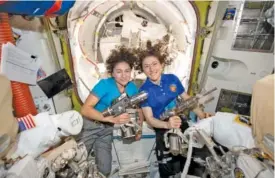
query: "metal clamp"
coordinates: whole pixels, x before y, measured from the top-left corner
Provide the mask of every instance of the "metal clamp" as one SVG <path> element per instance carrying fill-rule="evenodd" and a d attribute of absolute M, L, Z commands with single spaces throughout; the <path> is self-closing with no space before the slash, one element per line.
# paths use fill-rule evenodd
<path fill-rule="evenodd" d="M 180 129 L 171 129 L 165 133 L 164 136 L 164 140 L 166 148 L 169 148 L 169 152 L 173 154 L 175 156 L 180 154 L 182 155 L 186 153 L 188 145 L 187 145 L 183 134 Z"/>

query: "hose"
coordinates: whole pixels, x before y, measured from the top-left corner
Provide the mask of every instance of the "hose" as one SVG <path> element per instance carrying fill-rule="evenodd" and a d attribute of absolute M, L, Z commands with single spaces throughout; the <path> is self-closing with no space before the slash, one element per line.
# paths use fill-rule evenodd
<path fill-rule="evenodd" d="M 31 93 L 28 85 L 23 83 L 12 81 L 11 80 L 11 84 L 13 96 L 13 107 L 15 112 L 15 116 L 17 117 L 21 117 L 25 116 L 29 114 L 35 115 L 38 113 L 37 112 Z M 2 53 L 2 45 L 8 42 L 15 44 L 15 41 L 13 37 L 11 27 L 9 23 L 9 18 L 7 13 L 0 13 L 0 61 L 2 57 L 1 55 Z"/>
<path fill-rule="evenodd" d="M 194 133 L 190 132 L 189 137 L 189 144 L 188 148 L 187 157 L 184 167 L 184 169 L 181 175 L 181 178 L 186 178 L 187 176 L 191 161 L 193 149 L 193 141 L 192 136 L 193 138 L 193 134 Z"/>

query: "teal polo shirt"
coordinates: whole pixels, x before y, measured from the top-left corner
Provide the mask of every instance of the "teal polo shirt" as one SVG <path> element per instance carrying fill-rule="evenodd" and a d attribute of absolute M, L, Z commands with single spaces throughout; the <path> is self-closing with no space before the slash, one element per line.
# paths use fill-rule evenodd
<path fill-rule="evenodd" d="M 101 79 L 94 87 L 91 91 L 92 94 L 96 96 L 99 100 L 97 104 L 96 104 L 94 108 L 98 111 L 101 112 L 108 108 L 110 105 L 111 107 L 112 102 L 120 96 L 121 94 L 113 77 L 112 77 L 105 79 Z M 138 93 L 138 89 L 134 83 L 130 81 L 126 86 L 125 90 L 126 94 L 130 97 Z"/>

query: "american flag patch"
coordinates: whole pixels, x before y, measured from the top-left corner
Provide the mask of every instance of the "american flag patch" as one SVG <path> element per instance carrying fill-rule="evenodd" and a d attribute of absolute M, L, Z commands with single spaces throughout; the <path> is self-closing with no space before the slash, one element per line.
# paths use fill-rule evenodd
<path fill-rule="evenodd" d="M 17 119 L 19 126 L 19 130 L 22 131 L 30 129 L 36 126 L 34 120 L 33 116 L 30 114 L 27 115 L 23 117 L 17 118 Z"/>

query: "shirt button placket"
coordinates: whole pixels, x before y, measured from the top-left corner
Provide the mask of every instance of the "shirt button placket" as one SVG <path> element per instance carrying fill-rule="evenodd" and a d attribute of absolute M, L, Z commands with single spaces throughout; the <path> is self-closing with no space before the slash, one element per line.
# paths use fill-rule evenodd
<path fill-rule="evenodd" d="M 165 94 L 165 93 L 161 85 L 161 91 L 164 96 Z"/>

